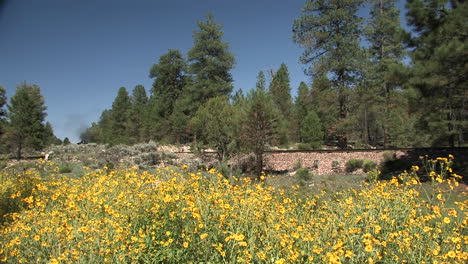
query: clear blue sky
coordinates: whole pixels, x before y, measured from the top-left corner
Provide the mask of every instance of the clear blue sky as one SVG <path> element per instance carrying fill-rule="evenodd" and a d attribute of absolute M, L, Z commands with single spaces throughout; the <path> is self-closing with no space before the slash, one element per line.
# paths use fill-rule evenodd
<path fill-rule="evenodd" d="M 58 138 L 69 137 L 72 142 L 77 142 L 81 130 L 98 120 L 102 110 L 110 108 L 119 88 L 123 86 L 131 92 L 134 86 L 141 84 L 149 91 L 153 81 L 148 77 L 151 66 L 169 49 L 180 49 L 185 55 L 193 44 L 192 33 L 198 28 L 195 21 L 203 19 L 206 13 L 213 12 L 216 22 L 223 24 L 224 40 L 230 44 L 230 50 L 236 57 L 236 66 L 232 72 L 235 90 L 240 89 L 247 91 L 255 86 L 256 76 L 260 70 L 277 69 L 282 62 L 289 67 L 293 95 L 301 81 L 310 82 L 310 78 L 303 74 L 303 67 L 298 60 L 303 50 L 292 42 L 292 25 L 294 18 L 299 18 L 305 0 L 165 0 L 5 0 L 5 5 L 0 11 L 0 85 L 6 88 L 8 99 L 12 96 L 17 85 L 24 81 L 39 85 L 46 100 L 48 119 L 51 123 Z"/>

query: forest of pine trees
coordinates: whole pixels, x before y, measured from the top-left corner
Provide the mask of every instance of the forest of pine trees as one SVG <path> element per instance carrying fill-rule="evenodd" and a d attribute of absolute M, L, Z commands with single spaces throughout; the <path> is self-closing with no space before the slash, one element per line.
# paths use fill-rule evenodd
<path fill-rule="evenodd" d="M 193 45 L 186 55 L 175 49 L 169 49 L 149 70 L 149 75 L 154 81 L 148 95 L 144 86 L 137 85 L 131 91 L 124 87 L 119 89 L 110 109 L 103 111 L 98 121 L 92 124 L 81 136 L 83 141 L 115 145 L 154 141 L 171 144 L 190 144 L 197 148 L 211 148 L 217 151 L 219 160 L 223 160 L 240 151 L 251 151 L 260 159 L 266 146 L 274 146 L 314 149 L 322 148 L 325 144 L 345 148 L 379 148 L 443 146 L 456 147 L 467 146 L 465 140 L 468 136 L 468 71 L 466 67 L 468 58 L 467 23 L 468 3 L 460 0 L 408 0 L 406 4 L 408 27 L 406 31 L 400 20 L 400 9 L 396 7 L 396 0 L 307 0 L 298 18 L 292 21 L 292 40 L 304 50 L 299 59 L 310 79 L 300 83 L 299 87 L 291 87 L 287 64 L 278 62 L 278 69 L 259 72 L 252 90 L 234 90 L 231 72 L 235 65 L 235 57 L 229 50 L 229 44 L 223 40 L 222 27 L 211 14 L 199 22 L 193 36 Z M 38 148 L 56 141 L 49 123 L 44 123 L 45 107 L 38 86 L 22 84 L 6 108 L 5 90 L 0 86 L 0 136 L 9 150 L 15 150 L 20 157 L 23 146 Z M 34 108 L 35 117 L 19 118 L 26 106 Z M 357 14 L 365 6 L 369 13 L 365 18 Z M 27 103 L 28 97 L 36 98 L 32 104 Z M 292 90 L 297 91 L 296 96 L 292 96 Z"/>

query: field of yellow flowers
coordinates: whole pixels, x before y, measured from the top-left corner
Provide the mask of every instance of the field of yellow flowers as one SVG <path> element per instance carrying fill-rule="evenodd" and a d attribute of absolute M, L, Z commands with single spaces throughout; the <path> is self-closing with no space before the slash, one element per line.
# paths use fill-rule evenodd
<path fill-rule="evenodd" d="M 306 196 L 295 187 L 287 190 L 270 187 L 267 180 L 252 182 L 246 179 L 227 179 L 214 170 L 191 172 L 184 167 L 159 169 L 154 175 L 134 169 L 102 170 L 89 170 L 83 177 L 76 179 L 60 175 L 57 169 L 45 174 L 39 169 L 31 169 L 12 176 L 0 171 L 2 218 L 0 228 L 0 262 L 9 263 L 278 263 L 466 263 L 468 259 L 467 245 L 468 201 L 464 200 L 450 204 L 445 202 L 446 196 L 457 183 L 451 179 L 430 183 L 446 186 L 429 194 L 412 171 L 390 181 L 378 181 L 365 183 L 361 190 L 345 190 L 331 196 L 324 192 Z M 53 164 L 39 160 L 40 168 L 53 168 Z"/>

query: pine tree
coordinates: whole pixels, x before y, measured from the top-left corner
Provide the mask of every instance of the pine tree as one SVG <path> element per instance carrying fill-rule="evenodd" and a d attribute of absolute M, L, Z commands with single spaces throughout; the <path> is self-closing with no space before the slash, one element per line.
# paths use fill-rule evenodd
<path fill-rule="evenodd" d="M 232 119 L 235 115 L 233 106 L 229 102 L 228 97 L 223 96 L 221 97 L 216 97 L 211 99 L 201 107 L 198 110 L 191 122 L 194 130 L 198 132 L 197 143 L 201 143 L 204 145 L 215 149 L 217 153 L 218 159 L 220 162 L 230 157 L 232 153 L 232 149 L 229 147 L 235 142 L 236 128 L 236 122 Z M 225 117 L 230 117 L 229 119 Z"/>
<path fill-rule="evenodd" d="M 2 136 L 5 132 L 6 122 L 5 115 L 6 117 L 6 112 L 4 108 L 5 104 L 6 106 L 7 99 L 6 95 L 6 91 L 0 84 L 0 142 L 2 142 Z M 2 151 L 1 147 L 0 149 L 0 153 Z"/>
<path fill-rule="evenodd" d="M 339 115 L 338 91 L 332 89 L 331 84 L 327 77 L 323 75 L 319 76 L 315 76 L 310 93 L 311 101 L 311 109 L 316 112 L 320 119 L 325 133 L 325 140 L 328 142 L 336 140 L 337 130 L 338 130 L 337 126 Z"/>
<path fill-rule="evenodd" d="M 65 137 L 63 141 L 63 145 L 67 145 L 71 144 L 71 143 L 68 137 Z"/>
<path fill-rule="evenodd" d="M 291 91 L 290 83 L 289 74 L 287 66 L 283 62 L 279 69 L 273 77 L 269 87 L 269 91 L 271 95 L 274 102 L 279 108 L 284 117 L 290 116 L 292 106 Z"/>
<path fill-rule="evenodd" d="M 260 71 L 257 76 L 256 89 L 259 90 L 266 91 L 266 80 L 265 75 L 263 71 Z"/>
<path fill-rule="evenodd" d="M 118 92 L 117 96 L 112 104 L 112 108 L 110 112 L 110 127 L 111 137 L 107 139 L 109 140 L 108 143 L 113 144 L 125 144 L 129 143 L 129 117 L 131 106 L 131 99 L 125 87 L 121 87 Z"/>
<path fill-rule="evenodd" d="M 412 76 L 410 85 L 418 89 L 421 95 L 420 103 L 423 105 L 420 124 L 423 131 L 432 136 L 432 144 L 442 146 L 463 146 L 468 126 L 468 115 L 466 110 L 467 92 L 468 83 L 466 66 L 468 63 L 467 42 L 468 23 L 466 21 L 466 14 L 468 14 L 468 2 L 459 0 L 408 0 L 407 5 L 408 12 L 407 14 L 408 22 L 412 27 L 414 34 L 409 40 L 409 44 L 413 49 L 410 55 L 413 61 Z"/>
<path fill-rule="evenodd" d="M 233 89 L 232 82 L 232 77 L 230 72 L 234 66 L 235 62 L 234 56 L 228 51 L 229 47 L 228 43 L 222 41 L 223 32 L 221 30 L 223 26 L 215 22 L 212 14 L 207 14 L 205 22 L 198 21 L 199 30 L 195 31 L 193 36 L 194 40 L 194 46 L 188 51 L 188 60 L 190 64 L 189 69 L 189 73 L 194 75 L 193 83 L 189 87 L 189 91 L 193 108 L 191 113 L 194 114 L 198 108 L 210 99 L 219 96 L 229 96 Z"/>
<path fill-rule="evenodd" d="M 166 120 L 172 113 L 176 102 L 182 92 L 187 81 L 187 74 L 186 76 L 187 65 L 182 53 L 178 50 L 174 50 L 170 49 L 168 52 L 160 57 L 158 64 L 153 65 L 150 71 L 150 78 L 155 78 L 151 92 L 151 96 L 150 100 L 153 106 L 154 110 L 151 114 L 156 115 Z"/>
<path fill-rule="evenodd" d="M 131 143 L 136 143 L 145 141 L 145 131 L 144 129 L 148 100 L 144 86 L 140 85 L 136 85 L 132 92 L 130 113 L 129 116 L 129 134 Z"/>
<path fill-rule="evenodd" d="M 349 104 L 349 94 L 351 89 L 355 87 L 361 74 L 362 54 L 360 47 L 360 35 L 362 30 L 361 19 L 357 16 L 357 12 L 363 1 L 347 0 L 308 0 L 303 9 L 301 18 L 294 21 L 293 32 L 293 38 L 296 43 L 306 49 L 301 58 L 302 63 L 307 64 L 312 64 L 308 69 L 309 74 L 314 77 L 324 75 L 329 76 L 332 88 L 338 92 L 339 115 L 340 121 L 344 121 L 347 117 L 350 111 Z M 344 149 L 347 145 L 347 135 L 342 131 L 339 136 L 340 142 L 340 146 Z"/>
<path fill-rule="evenodd" d="M 35 85 L 30 85 L 26 83 L 23 83 L 17 87 L 15 93 L 11 98 L 8 107 L 8 112 L 9 124 L 6 133 L 6 141 L 12 150 L 15 150 L 17 159 L 21 159 L 24 150 L 29 149 L 40 150 L 45 146 L 44 137 L 44 120 L 46 116 L 45 112 L 46 108 L 44 104 L 44 97 L 41 95 L 39 86 Z"/>
<path fill-rule="evenodd" d="M 305 118 L 301 126 L 301 134 L 302 142 L 306 143 L 311 149 L 316 149 L 320 148 L 323 142 L 323 138 L 324 134 L 320 120 L 316 113 L 314 111 L 310 111 Z"/>
<path fill-rule="evenodd" d="M 403 39 L 404 33 L 399 20 L 400 11 L 395 5 L 396 0 L 373 0 L 370 13 L 371 17 L 365 34 L 370 44 L 369 49 L 371 64 L 367 75 L 366 90 L 362 93 L 360 98 L 366 101 L 361 105 L 362 111 L 364 117 L 374 116 L 374 123 L 369 119 L 363 121 L 364 125 L 364 142 L 369 143 L 374 145 L 381 142 L 384 148 L 390 144 L 393 145 L 392 141 L 390 127 L 397 129 L 396 124 L 390 124 L 390 121 L 395 119 L 390 114 L 402 113 L 406 110 L 402 108 L 407 100 L 398 96 L 404 81 L 404 76 L 403 72 L 406 70 L 402 62 L 404 55 Z M 380 126 L 381 135 L 370 133 L 372 126 Z M 403 100 L 397 103 L 397 99 Z M 368 111 L 373 109 L 373 113 Z M 396 111 L 395 107 L 400 109 Z M 383 140 L 376 140 L 380 138 Z"/>
<path fill-rule="evenodd" d="M 301 136 L 300 129 L 307 115 L 311 109 L 312 106 L 312 102 L 309 89 L 306 83 L 302 82 L 301 82 L 298 89 L 298 93 L 295 101 L 294 108 L 294 122 L 296 133 L 296 134 L 295 138 L 300 142 L 302 142 L 302 138 Z"/>
<path fill-rule="evenodd" d="M 263 157 L 268 145 L 273 144 L 278 138 L 278 128 L 281 117 L 281 114 L 275 105 L 271 97 L 271 95 L 261 90 L 251 90 L 247 96 L 246 100 L 247 102 L 247 108 L 242 122 L 240 138 L 243 143 L 246 150 L 251 151 L 255 154 L 256 161 L 255 172 L 259 178 L 263 168 Z"/>

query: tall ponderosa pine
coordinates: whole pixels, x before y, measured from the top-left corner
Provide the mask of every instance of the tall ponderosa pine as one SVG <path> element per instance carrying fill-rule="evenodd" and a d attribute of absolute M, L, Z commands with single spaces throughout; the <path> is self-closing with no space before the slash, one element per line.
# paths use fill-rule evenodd
<path fill-rule="evenodd" d="M 363 120 L 364 126 L 365 143 L 377 144 L 376 139 L 380 137 L 379 143 L 381 142 L 384 147 L 391 146 L 396 147 L 398 143 L 392 136 L 395 137 L 395 131 L 400 129 L 397 124 L 390 122 L 394 119 L 393 115 L 398 115 L 401 117 L 408 116 L 407 109 L 404 107 L 407 103 L 406 96 L 402 96 L 401 88 L 404 80 L 402 72 L 406 70 L 402 62 L 404 55 L 403 41 L 404 33 L 399 20 L 400 10 L 395 6 L 396 0 L 373 0 L 370 12 L 371 17 L 366 32 L 366 36 L 370 44 L 369 49 L 371 63 L 366 84 L 368 88 L 361 97 L 363 99 L 367 98 L 366 103 L 361 104 L 362 112 L 367 120 Z M 379 126 L 382 135 L 370 134 L 371 126 Z M 374 116 L 376 124 L 372 124 L 369 116 Z M 371 114 L 369 110 L 375 110 Z"/>
<path fill-rule="evenodd" d="M 190 91 L 191 101 L 195 111 L 202 105 L 210 99 L 219 96 L 229 96 L 233 89 L 232 82 L 233 80 L 230 72 L 234 66 L 235 62 L 234 56 L 229 51 L 229 47 L 228 43 L 222 41 L 223 34 L 221 25 L 215 22 L 212 14 L 207 14 L 205 22 L 198 21 L 199 30 L 195 31 L 193 36 L 194 40 L 194 46 L 188 51 L 188 60 L 190 64 L 188 72 L 194 76 L 193 83 L 189 86 Z"/>
<path fill-rule="evenodd" d="M 468 93 L 468 78 L 466 65 L 468 65 L 468 24 L 466 18 L 468 11 L 468 2 L 459 0 L 409 0 L 406 6 L 408 10 L 407 16 L 409 24 L 415 33 L 408 43 L 414 48 L 411 54 L 413 65 L 413 75 L 409 83 L 421 92 L 422 117 L 421 124 L 426 133 L 432 135 L 433 145 L 463 146 L 468 126 L 468 113 L 467 109 Z"/>
<path fill-rule="evenodd" d="M 131 99 L 125 87 L 121 87 L 118 91 L 117 97 L 115 99 L 112 105 L 112 108 L 110 112 L 110 127 L 112 135 L 109 139 L 109 143 L 114 144 L 124 144 L 129 143 L 129 137 L 130 135 L 128 127 L 129 127 L 129 117 L 131 106 Z"/>
<path fill-rule="evenodd" d="M 18 159 L 22 159 L 23 150 L 27 148 L 38 150 L 42 149 L 45 145 L 44 138 L 44 122 L 46 115 L 45 111 L 46 107 L 44 104 L 44 97 L 41 95 L 39 86 L 35 85 L 30 85 L 26 83 L 23 83 L 17 87 L 15 93 L 11 98 L 8 107 L 8 112 L 9 124 L 6 133 L 6 140 L 11 149 L 15 151 Z"/>
<path fill-rule="evenodd" d="M 302 63 L 311 65 L 308 69 L 308 73 L 314 77 L 322 75 L 329 76 L 331 83 L 331 87 L 338 92 L 339 116 L 341 121 L 346 119 L 350 110 L 349 107 L 349 94 L 351 89 L 356 86 L 357 80 L 361 73 L 360 71 L 362 58 L 362 53 L 360 46 L 361 23 L 362 19 L 357 16 L 357 12 L 363 1 L 349 0 L 308 0 L 302 10 L 302 18 L 294 20 L 293 33 L 293 38 L 296 43 L 306 49 L 301 58 Z M 341 147 L 346 147 L 347 143 L 347 136 L 345 132 L 341 132 L 339 136 Z"/>

